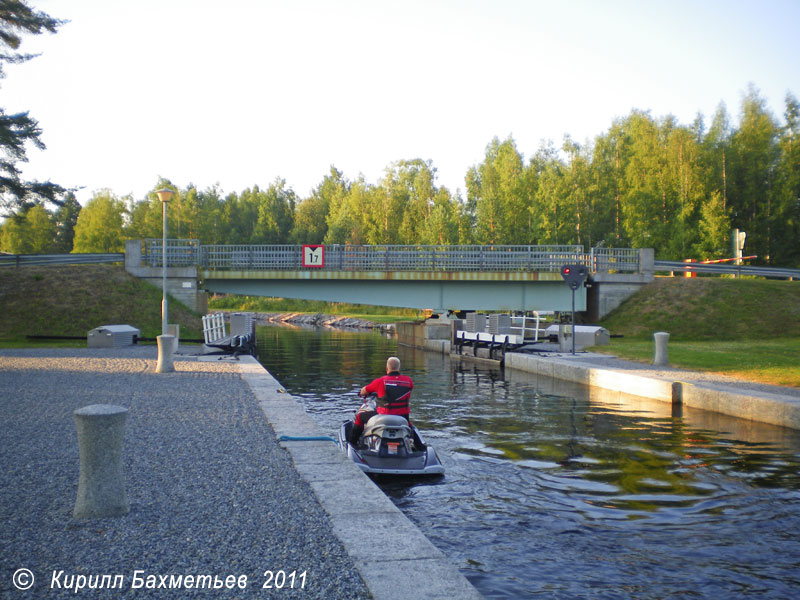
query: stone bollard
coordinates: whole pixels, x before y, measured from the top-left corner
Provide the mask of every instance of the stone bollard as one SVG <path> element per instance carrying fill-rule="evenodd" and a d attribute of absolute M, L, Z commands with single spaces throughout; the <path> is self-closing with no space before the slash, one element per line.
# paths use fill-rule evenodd
<path fill-rule="evenodd" d="M 78 491 L 73 513 L 74 518 L 98 518 L 126 515 L 130 510 L 126 495 L 122 465 L 122 447 L 125 421 L 129 409 L 117 406 L 102 404 L 97 404 L 80 408 L 74 412 L 78 438 L 80 463 Z"/>
<path fill-rule="evenodd" d="M 665 332 L 654 332 L 655 348 L 655 352 L 653 364 L 659 366 L 669 366 L 668 353 L 668 347 L 669 333 Z"/>
<path fill-rule="evenodd" d="M 174 336 L 168 335 L 157 335 L 158 357 L 156 372 L 161 373 L 167 373 L 174 372 L 173 358 Z"/>

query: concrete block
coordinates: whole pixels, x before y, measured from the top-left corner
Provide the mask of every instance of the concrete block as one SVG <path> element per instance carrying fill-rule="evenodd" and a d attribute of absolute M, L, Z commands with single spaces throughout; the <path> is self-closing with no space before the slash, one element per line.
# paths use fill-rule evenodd
<path fill-rule="evenodd" d="M 390 548 L 391 559 L 404 561 L 427 558 L 442 559 L 443 555 L 422 533 L 403 516 L 401 512 L 391 512 L 366 513 L 360 518 L 337 518 L 332 521 L 332 527 L 335 534 L 349 549 L 350 556 L 357 561 L 370 562 L 381 556 L 373 543 L 363 543 L 365 539 L 365 528 L 368 532 L 368 539 L 382 547 Z"/>
<path fill-rule="evenodd" d="M 319 464 L 330 463 L 334 464 L 341 463 L 346 457 L 333 442 L 327 441 L 323 441 L 315 442 L 307 441 L 305 442 L 281 442 L 281 446 L 285 448 L 289 451 L 295 465 L 306 463 L 317 463 Z"/>
<path fill-rule="evenodd" d="M 323 463 L 307 462 L 295 462 L 295 468 L 307 482 L 328 481 L 334 481 L 346 486 L 356 486 L 372 484 L 367 475 L 365 474 L 341 453 L 342 461 L 332 460 Z"/>
<path fill-rule="evenodd" d="M 340 516 L 346 516 L 348 520 L 362 520 L 367 516 L 371 517 L 378 513 L 395 513 L 402 516 L 402 514 L 387 496 L 372 482 L 354 487 L 343 486 L 335 481 L 318 481 L 309 483 L 323 508 L 333 517 Z"/>
<path fill-rule="evenodd" d="M 540 358 L 535 356 L 533 359 L 534 372 L 545 377 L 558 378 L 556 370 L 556 365 L 554 361 Z"/>
<path fill-rule="evenodd" d="M 122 449 L 124 433 L 124 426 L 128 410 L 122 407 L 103 404 L 95 404 L 78 409 L 73 414 L 77 430 L 80 460 L 78 492 L 73 512 L 74 518 L 99 518 L 126 515 L 129 511 L 122 466 Z"/>
<path fill-rule="evenodd" d="M 404 562 L 408 569 L 393 569 L 391 562 L 367 561 L 356 561 L 356 565 L 375 600 L 395 600 L 399 598 L 406 600 L 480 600 L 482 596 L 457 569 L 446 560 L 447 559 L 427 559 Z M 414 575 L 409 578 L 409 572 Z"/>
<path fill-rule="evenodd" d="M 428 321 L 425 325 L 425 339 L 430 341 L 437 340 L 447 340 L 449 341 L 451 333 L 451 326 L 449 321 L 436 322 L 434 321 Z"/>
<path fill-rule="evenodd" d="M 585 384 L 589 384 L 590 371 L 580 364 L 571 363 L 567 360 L 562 360 L 555 362 L 554 371 L 558 373 L 558 378 L 567 381 L 575 383 Z"/>

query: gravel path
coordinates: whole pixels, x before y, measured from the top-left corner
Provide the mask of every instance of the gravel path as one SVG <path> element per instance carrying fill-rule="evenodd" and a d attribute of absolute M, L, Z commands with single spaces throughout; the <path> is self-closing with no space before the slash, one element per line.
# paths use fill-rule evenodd
<path fill-rule="evenodd" d="M 369 598 L 369 594 L 307 484 L 300 479 L 235 366 L 228 361 L 202 362 L 175 359 L 176 374 L 155 374 L 156 347 L 146 346 L 111 350 L 66 349 L 0 350 L 0 394 L 3 416 L 0 506 L 3 517 L 0 598 L 100 597 L 183 598 Z M 97 402 L 129 407 L 124 446 L 124 465 L 131 511 L 126 517 L 80 521 L 71 517 L 77 490 L 79 458 L 73 410 Z M 134 570 L 143 570 L 143 575 L 247 576 L 247 589 L 131 589 Z M 59 580 L 63 588 L 73 575 L 125 575 L 123 590 L 50 589 L 52 574 L 64 570 Z M 266 570 L 296 572 L 295 589 L 262 589 Z M 33 589 L 23 593 L 12 586 L 12 574 L 24 567 L 37 577 Z M 304 589 L 300 589 L 300 573 L 306 572 Z"/>

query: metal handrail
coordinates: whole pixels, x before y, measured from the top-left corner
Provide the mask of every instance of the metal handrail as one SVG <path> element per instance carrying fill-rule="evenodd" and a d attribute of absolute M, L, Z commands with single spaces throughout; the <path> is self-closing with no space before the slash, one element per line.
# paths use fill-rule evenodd
<path fill-rule="evenodd" d="M 193 239 L 167 239 L 167 265 L 173 267 L 184 267 L 197 265 L 200 257 L 200 247 L 199 240 Z M 144 263 L 152 267 L 158 267 L 163 265 L 162 250 L 163 240 L 160 238 L 156 239 L 149 239 L 143 240 L 142 255 Z"/>
<path fill-rule="evenodd" d="M 350 271 L 549 271 L 558 272 L 564 264 L 584 264 L 591 267 L 592 256 L 583 252 L 582 246 L 469 246 L 379 245 L 374 246 L 358 245 L 326 245 L 323 270 Z M 207 269 L 270 270 L 297 270 L 303 268 L 302 257 L 303 245 L 210 245 L 200 247 L 200 259 L 197 265 Z M 624 264 L 627 268 L 632 265 L 627 259 Z M 638 259 L 633 269 L 638 270 Z"/>

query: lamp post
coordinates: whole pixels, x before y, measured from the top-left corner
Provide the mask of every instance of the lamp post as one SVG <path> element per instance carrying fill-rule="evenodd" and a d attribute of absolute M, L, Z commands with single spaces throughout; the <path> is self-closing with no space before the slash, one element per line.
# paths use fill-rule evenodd
<path fill-rule="evenodd" d="M 167 281 L 167 204 L 171 199 L 173 195 L 173 190 L 164 188 L 155 192 L 162 204 L 162 217 L 163 221 L 162 230 L 162 335 L 167 335 L 168 331 L 168 324 Z"/>

